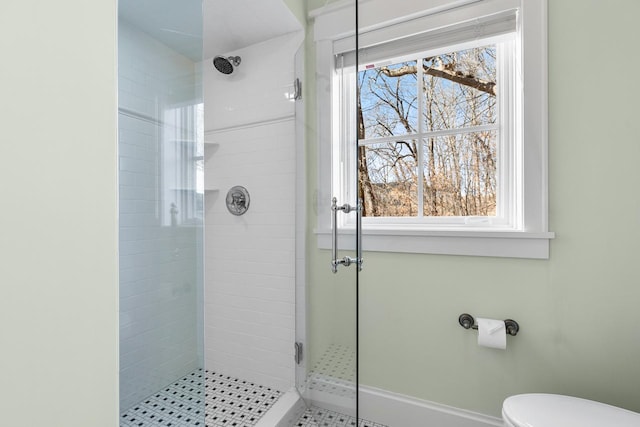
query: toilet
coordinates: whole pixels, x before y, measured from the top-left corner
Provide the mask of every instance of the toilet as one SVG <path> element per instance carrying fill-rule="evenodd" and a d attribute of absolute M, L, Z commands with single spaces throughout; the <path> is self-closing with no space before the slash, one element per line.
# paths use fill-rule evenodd
<path fill-rule="evenodd" d="M 509 397 L 503 403 L 502 415 L 505 427 L 636 427 L 640 427 L 640 413 L 634 412 L 602 403 L 579 398 L 552 394 L 522 394 Z"/>

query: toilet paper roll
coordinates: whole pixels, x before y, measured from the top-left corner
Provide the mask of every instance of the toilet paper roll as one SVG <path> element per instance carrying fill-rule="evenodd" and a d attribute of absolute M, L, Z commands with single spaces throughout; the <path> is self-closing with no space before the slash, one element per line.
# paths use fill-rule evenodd
<path fill-rule="evenodd" d="M 478 332 L 478 345 L 493 348 L 502 349 L 506 349 L 506 332 L 504 320 L 491 319 L 477 318 Z"/>

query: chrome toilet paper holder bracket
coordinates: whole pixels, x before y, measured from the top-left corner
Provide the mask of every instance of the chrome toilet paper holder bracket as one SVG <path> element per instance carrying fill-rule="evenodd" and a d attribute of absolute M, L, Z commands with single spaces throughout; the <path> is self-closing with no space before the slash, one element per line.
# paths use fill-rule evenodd
<path fill-rule="evenodd" d="M 459 316 L 458 322 L 461 326 L 466 329 L 478 329 L 478 327 L 475 323 L 475 319 L 470 314 L 464 313 Z M 516 336 L 519 331 L 519 324 L 515 320 L 509 319 L 504 319 L 506 335 Z"/>

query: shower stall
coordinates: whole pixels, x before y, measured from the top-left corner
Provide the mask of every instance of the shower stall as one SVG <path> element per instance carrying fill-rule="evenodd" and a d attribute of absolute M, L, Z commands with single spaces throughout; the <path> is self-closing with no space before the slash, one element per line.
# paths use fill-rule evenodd
<path fill-rule="evenodd" d="M 119 0 L 119 118 L 120 304 L 120 426 L 272 426 L 357 425 L 357 271 L 353 268 L 332 276 L 330 262 L 307 256 L 308 241 L 313 238 L 312 212 L 316 190 L 306 186 L 311 145 L 307 141 L 315 123 L 305 112 L 306 93 L 313 99 L 312 91 L 302 91 L 305 78 L 305 29 L 290 8 L 300 7 L 290 0 Z M 318 275 L 327 286 L 307 287 L 307 277 Z"/>

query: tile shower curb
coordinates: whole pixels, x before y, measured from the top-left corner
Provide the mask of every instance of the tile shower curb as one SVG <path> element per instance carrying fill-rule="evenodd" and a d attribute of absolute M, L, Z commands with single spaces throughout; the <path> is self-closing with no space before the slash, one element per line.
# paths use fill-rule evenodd
<path fill-rule="evenodd" d="M 305 411 L 306 407 L 304 402 L 295 388 L 292 388 L 281 396 L 278 400 L 257 423 L 254 427 L 291 427 Z"/>

